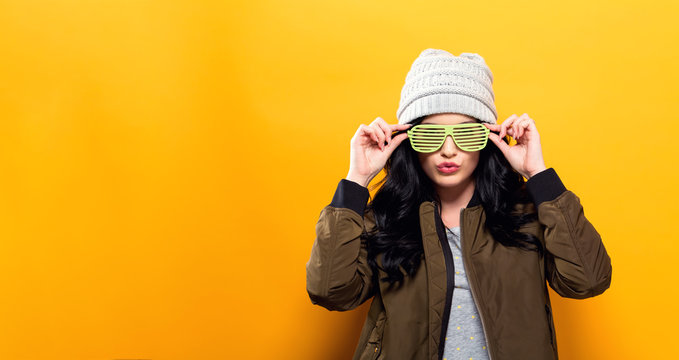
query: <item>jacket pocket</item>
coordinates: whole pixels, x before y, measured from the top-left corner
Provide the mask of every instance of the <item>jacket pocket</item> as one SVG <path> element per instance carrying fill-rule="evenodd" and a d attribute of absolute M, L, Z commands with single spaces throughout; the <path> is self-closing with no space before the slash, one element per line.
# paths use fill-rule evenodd
<path fill-rule="evenodd" d="M 367 342 L 366 346 L 360 359 L 363 360 L 372 360 L 383 359 L 384 357 L 382 350 L 383 344 L 382 338 L 386 321 L 386 314 L 383 312 L 381 312 L 371 332 Z"/>

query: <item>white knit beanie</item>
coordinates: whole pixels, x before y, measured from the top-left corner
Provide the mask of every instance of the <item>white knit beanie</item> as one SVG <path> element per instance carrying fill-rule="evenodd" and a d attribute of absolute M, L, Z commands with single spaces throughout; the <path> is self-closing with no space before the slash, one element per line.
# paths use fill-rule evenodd
<path fill-rule="evenodd" d="M 481 56 L 474 53 L 462 53 L 459 57 L 453 55 L 446 51 L 437 49 L 425 49 L 413 63 L 411 68 L 407 75 L 401 94 L 399 107 L 396 114 L 399 124 L 404 124 L 422 116 L 440 113 L 461 113 L 490 124 L 497 124 L 497 114 L 494 102 L 494 93 L 492 88 L 493 76 L 491 71 Z"/>

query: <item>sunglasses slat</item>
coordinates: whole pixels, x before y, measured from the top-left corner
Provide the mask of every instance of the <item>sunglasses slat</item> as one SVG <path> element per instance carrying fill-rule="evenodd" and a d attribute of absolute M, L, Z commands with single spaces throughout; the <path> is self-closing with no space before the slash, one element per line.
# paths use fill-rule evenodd
<path fill-rule="evenodd" d="M 458 136 L 454 138 L 458 140 L 473 139 L 482 139 L 486 137 L 482 135 L 481 136 L 477 135 L 473 135 L 475 136 Z"/>

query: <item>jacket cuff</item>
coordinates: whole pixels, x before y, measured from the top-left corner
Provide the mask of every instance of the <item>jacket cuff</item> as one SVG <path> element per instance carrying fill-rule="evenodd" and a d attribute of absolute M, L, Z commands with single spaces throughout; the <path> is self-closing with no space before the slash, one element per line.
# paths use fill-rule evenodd
<path fill-rule="evenodd" d="M 526 181 L 526 186 L 528 191 L 532 197 L 537 208 L 542 202 L 554 200 L 560 195 L 567 190 L 559 177 L 556 173 L 554 169 L 551 167 L 536 174 Z"/>
<path fill-rule="evenodd" d="M 366 205 L 369 198 L 369 190 L 365 187 L 353 181 L 345 179 L 341 179 L 334 194 L 332 201 L 329 205 L 338 208 L 347 208 L 353 210 L 362 216 L 363 216 Z"/>

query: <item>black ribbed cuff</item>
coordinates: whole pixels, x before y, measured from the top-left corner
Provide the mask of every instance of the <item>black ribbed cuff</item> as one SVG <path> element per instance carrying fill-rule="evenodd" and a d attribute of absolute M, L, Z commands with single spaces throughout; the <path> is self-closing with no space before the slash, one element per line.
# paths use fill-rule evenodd
<path fill-rule="evenodd" d="M 539 206 L 542 202 L 554 200 L 560 195 L 567 190 L 559 177 L 553 168 L 549 168 L 536 174 L 526 181 L 526 186 L 528 191 L 532 197 L 536 206 Z"/>
<path fill-rule="evenodd" d="M 329 206 L 340 208 L 347 208 L 353 210 L 362 216 L 363 216 L 366 205 L 369 198 L 369 190 L 365 187 L 353 181 L 345 179 L 341 179 L 334 194 L 332 201 Z"/>

